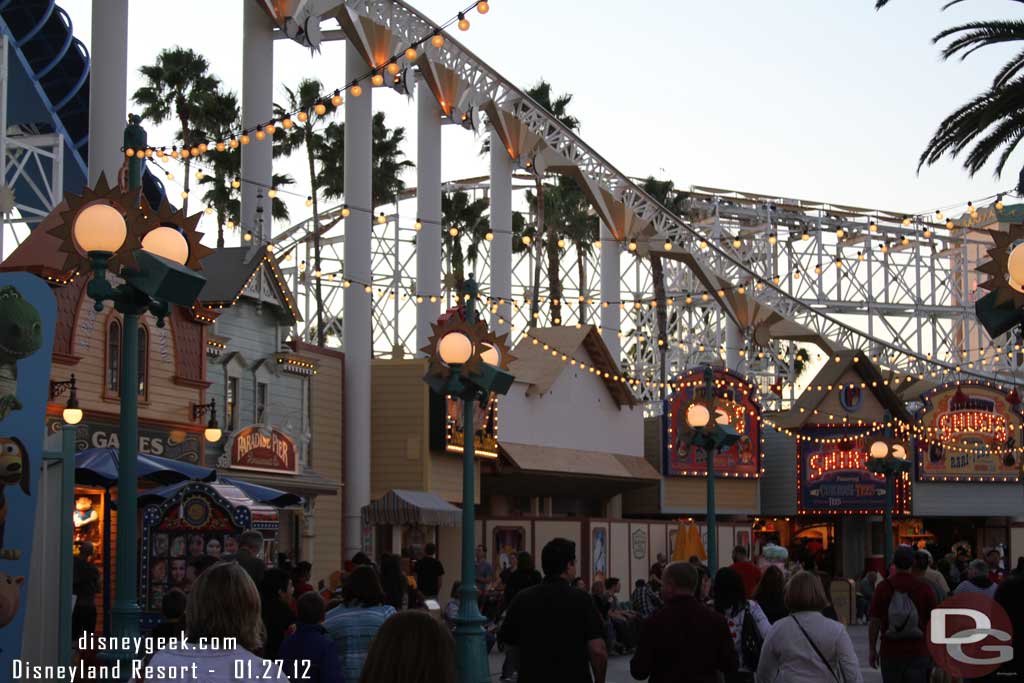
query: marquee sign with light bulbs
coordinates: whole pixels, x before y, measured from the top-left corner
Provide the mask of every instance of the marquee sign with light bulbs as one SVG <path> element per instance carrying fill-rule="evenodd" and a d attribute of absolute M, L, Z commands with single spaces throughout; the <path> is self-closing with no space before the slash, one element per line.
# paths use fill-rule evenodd
<path fill-rule="evenodd" d="M 917 416 L 919 428 L 916 438 L 917 477 L 922 482 L 1017 482 L 1024 457 L 1024 409 L 1017 391 L 975 382 L 961 382 L 938 387 L 923 395 L 924 406 Z"/>
<path fill-rule="evenodd" d="M 868 470 L 868 443 L 873 440 L 871 435 L 849 438 L 855 430 L 848 427 L 807 426 L 801 429 L 797 440 L 798 460 L 798 511 L 802 513 L 880 514 L 887 505 L 885 478 Z M 902 478 L 896 481 L 896 511 L 904 511 L 909 506 L 908 485 Z"/>
<path fill-rule="evenodd" d="M 741 436 L 736 444 L 722 450 L 715 455 L 715 474 L 727 478 L 757 478 L 760 474 L 760 406 L 754 401 L 755 387 L 744 379 L 724 369 L 714 368 L 714 412 L 717 423 L 730 425 Z M 704 450 L 694 445 L 688 446 L 686 410 L 696 400 L 704 400 L 703 369 L 699 368 L 678 376 L 672 383 L 683 387 L 667 399 L 666 414 L 668 420 L 666 458 L 664 469 L 666 475 L 707 476 L 707 457 Z"/>

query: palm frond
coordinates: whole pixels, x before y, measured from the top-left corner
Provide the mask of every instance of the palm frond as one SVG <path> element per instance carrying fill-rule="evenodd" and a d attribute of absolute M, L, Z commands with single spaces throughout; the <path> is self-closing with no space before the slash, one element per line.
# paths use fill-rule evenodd
<path fill-rule="evenodd" d="M 948 59 L 958 54 L 961 61 L 983 47 L 1005 43 L 1024 40 L 1024 21 L 988 20 L 966 23 L 943 30 L 932 39 L 934 43 L 938 43 L 948 38 L 953 38 L 941 51 L 942 59 Z"/>

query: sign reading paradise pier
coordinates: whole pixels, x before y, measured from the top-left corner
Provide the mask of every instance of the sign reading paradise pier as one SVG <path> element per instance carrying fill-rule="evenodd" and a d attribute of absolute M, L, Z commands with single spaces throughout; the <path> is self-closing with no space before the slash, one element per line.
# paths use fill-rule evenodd
<path fill-rule="evenodd" d="M 230 467 L 236 468 L 290 474 L 298 474 L 298 455 L 294 440 L 286 434 L 274 428 L 269 428 L 263 425 L 252 425 L 239 430 L 232 438 L 230 450 Z"/>
<path fill-rule="evenodd" d="M 744 379 L 723 369 L 715 368 L 714 373 L 716 408 L 721 419 L 727 419 L 729 425 L 741 436 L 736 444 L 715 454 L 715 473 L 719 477 L 756 478 L 760 473 L 760 439 L 759 406 L 753 400 L 754 387 Z M 666 475 L 702 476 L 708 471 L 705 451 L 695 446 L 686 446 L 680 436 L 683 432 L 686 408 L 694 399 L 702 399 L 704 392 L 704 380 L 703 369 L 695 369 L 673 380 L 682 387 L 667 399 L 668 431 L 668 444 L 665 468 Z"/>
<path fill-rule="evenodd" d="M 1019 397 L 998 387 L 972 382 L 941 386 L 923 395 L 924 407 L 917 415 L 919 429 L 916 441 L 917 475 L 921 481 L 964 482 L 987 481 L 1018 482 L 1022 456 L 1024 414 Z"/>
<path fill-rule="evenodd" d="M 867 469 L 866 435 L 853 439 L 843 438 L 863 433 L 863 429 L 835 428 L 802 428 L 798 442 L 799 456 L 798 462 L 799 500 L 800 513 L 821 512 L 880 512 L 887 506 L 885 480 L 883 476 L 874 474 Z M 832 439 L 843 440 L 832 443 Z"/>

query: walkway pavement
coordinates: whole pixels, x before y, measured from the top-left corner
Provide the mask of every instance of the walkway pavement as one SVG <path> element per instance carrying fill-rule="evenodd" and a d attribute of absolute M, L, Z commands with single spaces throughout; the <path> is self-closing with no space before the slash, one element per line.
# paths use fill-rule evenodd
<path fill-rule="evenodd" d="M 867 662 L 867 626 L 858 625 L 848 627 L 856 651 L 861 663 L 861 667 L 864 683 L 881 683 L 881 677 L 878 671 L 869 668 Z M 629 673 L 629 656 L 610 658 L 607 683 L 631 683 L 633 680 Z M 499 680 L 503 655 L 494 650 L 490 657 L 490 667 L 493 682 Z"/>

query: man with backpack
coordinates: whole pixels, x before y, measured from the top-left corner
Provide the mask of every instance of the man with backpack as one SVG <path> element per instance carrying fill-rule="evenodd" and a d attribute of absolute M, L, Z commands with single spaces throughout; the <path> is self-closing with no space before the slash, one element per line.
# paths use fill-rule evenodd
<path fill-rule="evenodd" d="M 896 572 L 876 585 L 869 610 L 869 665 L 877 669 L 880 661 L 883 683 L 927 683 L 930 673 L 931 663 L 925 637 L 925 630 L 932 610 L 936 605 L 935 593 L 927 582 L 913 576 L 911 572 L 914 562 L 914 551 L 907 546 L 901 546 L 895 550 L 893 561 Z M 878 644 L 880 635 L 881 639 L 880 651 Z"/>

